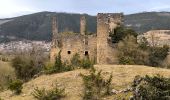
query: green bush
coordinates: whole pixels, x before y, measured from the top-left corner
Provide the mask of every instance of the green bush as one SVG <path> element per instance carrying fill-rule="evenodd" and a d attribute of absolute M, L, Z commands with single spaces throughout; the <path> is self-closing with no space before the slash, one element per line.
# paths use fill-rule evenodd
<path fill-rule="evenodd" d="M 33 76 L 37 74 L 42 70 L 43 66 L 44 66 L 43 61 L 38 61 L 34 60 L 37 59 L 31 56 L 25 55 L 23 56 L 19 56 L 15 57 L 12 61 L 12 66 L 15 70 L 16 75 L 18 79 L 23 79 L 21 80 L 27 81 L 33 77 Z"/>
<path fill-rule="evenodd" d="M 23 82 L 21 80 L 15 79 L 17 80 L 13 80 L 9 85 L 9 88 L 12 92 L 13 90 L 15 94 L 20 94 L 22 91 L 23 86 L 22 88 Z"/>
<path fill-rule="evenodd" d="M 54 65 L 47 65 L 44 69 L 45 74 L 50 74 L 63 72 L 68 71 L 70 71 L 78 68 L 78 67 L 86 69 L 91 68 L 93 67 L 94 63 L 95 62 L 93 62 L 88 58 L 90 57 L 85 57 L 84 59 L 80 59 L 79 53 L 78 55 L 77 53 L 71 58 L 70 62 L 63 62 L 61 59 L 61 50 L 56 57 Z"/>
<path fill-rule="evenodd" d="M 117 27 L 114 31 L 110 32 L 110 38 L 111 36 L 112 43 L 118 43 L 118 42 L 123 40 L 126 36 L 130 35 L 136 37 L 137 37 L 137 33 L 133 30 L 128 28 L 123 27 L 125 26 L 119 26 L 121 27 Z"/>
<path fill-rule="evenodd" d="M 150 61 L 149 65 L 157 67 L 157 66 L 161 66 L 162 63 L 168 55 L 169 49 L 169 47 L 165 45 L 166 46 L 160 47 L 151 47 L 149 50 L 149 61 Z"/>
<path fill-rule="evenodd" d="M 83 59 L 82 58 L 80 66 L 85 69 L 88 69 L 93 67 L 94 63 L 87 57 Z"/>
<path fill-rule="evenodd" d="M 43 88 L 44 89 L 35 88 L 32 94 L 37 100 L 59 100 L 64 97 L 65 97 L 65 93 L 63 92 L 66 90 L 62 89 L 58 89 L 56 86 L 54 89 L 50 90 L 46 90 Z"/>
<path fill-rule="evenodd" d="M 81 66 L 81 64 L 80 55 L 77 53 L 74 55 L 73 56 L 70 61 L 71 61 L 71 65 L 75 67 L 76 68 Z"/>
<path fill-rule="evenodd" d="M 56 57 L 54 65 L 50 66 L 46 66 L 44 69 L 45 73 L 48 74 L 58 73 L 68 71 L 70 71 L 74 69 L 73 67 L 65 62 L 62 62 L 61 57 L 61 50 Z"/>
<path fill-rule="evenodd" d="M 80 55 L 76 53 L 77 54 L 73 55 L 72 59 L 70 60 L 71 64 L 72 67 L 73 65 L 74 69 L 75 69 L 79 67 L 82 68 L 86 69 L 91 68 L 92 68 L 94 64 L 93 60 L 92 62 L 88 56 L 82 59 L 80 59 Z"/>
<path fill-rule="evenodd" d="M 122 42 L 121 40 L 118 44 L 118 59 L 120 64 L 125 64 L 129 65 L 129 64 L 133 65 L 134 64 L 143 65 L 147 65 L 148 63 L 148 57 L 149 59 L 148 54 L 149 56 L 148 52 L 145 51 L 141 49 L 140 48 L 136 41 L 136 38 L 132 36 L 128 36 L 124 38 Z"/>
<path fill-rule="evenodd" d="M 144 77 L 136 76 L 133 83 L 133 100 L 170 100 L 170 78 L 166 78 L 162 76 L 159 75 L 151 77 L 147 75 Z"/>
<path fill-rule="evenodd" d="M 8 62 L 8 58 L 6 57 L 1 57 L 1 60 L 5 62 Z"/>
<path fill-rule="evenodd" d="M 111 93 L 111 87 L 112 75 L 110 75 L 110 78 L 106 80 L 101 76 L 101 72 L 103 71 L 96 72 L 95 69 L 92 69 L 90 73 L 90 75 L 81 75 L 83 79 L 84 85 L 84 93 L 83 100 L 100 100 L 103 96 L 108 95 Z"/>
<path fill-rule="evenodd" d="M 120 41 L 117 46 L 118 52 L 118 59 L 120 64 L 133 65 L 147 65 L 157 67 L 157 66 L 164 67 L 163 64 L 164 60 L 167 58 L 168 54 L 169 48 L 168 46 L 158 47 L 152 47 L 148 46 L 147 40 L 144 37 L 139 44 L 136 42 L 136 38 L 132 36 L 128 36 L 124 38 L 123 41 Z"/>

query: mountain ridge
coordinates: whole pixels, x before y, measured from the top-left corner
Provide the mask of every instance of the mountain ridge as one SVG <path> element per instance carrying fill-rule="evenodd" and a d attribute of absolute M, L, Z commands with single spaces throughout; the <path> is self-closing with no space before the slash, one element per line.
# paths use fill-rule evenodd
<path fill-rule="evenodd" d="M 76 13 L 70 13 L 60 12 L 62 13 L 50 12 L 46 11 L 44 12 L 40 12 L 27 15 L 25 15 L 17 17 L 4 19 L 0 19 L 0 35 L 6 37 L 10 36 L 14 36 L 18 38 L 22 38 L 30 40 L 43 40 L 50 41 L 52 36 L 51 22 L 52 16 L 56 16 L 59 24 L 59 32 L 73 31 L 74 32 L 79 33 L 80 29 L 80 18 L 82 14 L 80 14 Z M 165 29 L 169 30 L 170 28 L 170 12 L 143 12 L 139 13 L 126 15 L 124 15 L 124 24 L 125 26 L 133 29 L 139 33 L 140 34 L 148 31 L 152 29 Z M 96 16 L 92 16 L 87 14 L 83 14 L 84 15 L 86 16 L 87 20 L 87 28 L 88 32 L 92 33 L 96 33 L 96 29 L 97 25 Z"/>

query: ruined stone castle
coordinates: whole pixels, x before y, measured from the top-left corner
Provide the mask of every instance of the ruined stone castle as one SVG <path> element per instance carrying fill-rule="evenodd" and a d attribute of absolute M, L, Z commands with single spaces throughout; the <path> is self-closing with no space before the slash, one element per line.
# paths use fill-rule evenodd
<path fill-rule="evenodd" d="M 82 16 L 80 19 L 80 34 L 59 34 L 58 30 L 58 26 L 56 18 L 54 17 L 52 22 L 53 30 L 52 45 L 51 43 L 50 59 L 53 63 L 55 60 L 56 55 L 61 51 L 61 56 L 63 61 L 69 60 L 77 53 L 79 54 L 81 58 L 87 57 L 87 56 L 91 59 L 95 60 L 97 64 L 113 64 L 115 61 L 113 44 L 110 41 L 109 34 L 111 31 L 114 32 L 114 29 L 120 25 L 122 24 L 122 20 L 123 14 L 121 13 L 99 13 L 97 16 L 97 32 L 96 34 L 88 35 L 86 33 L 86 20 L 85 16 Z"/>

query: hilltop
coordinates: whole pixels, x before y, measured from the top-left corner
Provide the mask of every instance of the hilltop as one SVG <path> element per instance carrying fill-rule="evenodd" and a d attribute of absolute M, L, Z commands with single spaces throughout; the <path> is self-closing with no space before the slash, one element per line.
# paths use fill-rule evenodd
<path fill-rule="evenodd" d="M 12 92 L 8 90 L 1 93 L 0 92 L 0 97 L 6 100 L 34 100 L 33 96 L 31 94 L 34 88 L 38 86 L 40 88 L 45 87 L 46 89 L 50 89 L 57 82 L 59 87 L 65 87 L 65 88 L 67 95 L 65 99 L 63 100 L 80 100 L 83 89 L 83 84 L 82 79 L 79 74 L 81 73 L 84 74 L 88 74 L 88 70 L 80 69 L 77 70 L 68 72 L 67 72 L 50 75 L 43 75 L 32 80 L 28 82 L 23 85 L 23 92 L 22 94 L 18 96 L 12 95 Z M 134 65 L 95 65 L 95 67 L 98 71 L 101 70 L 102 70 L 102 75 L 106 77 L 110 77 L 109 76 L 112 72 L 113 77 L 112 84 L 113 88 L 118 90 L 130 86 L 133 80 L 136 75 L 140 75 L 143 76 L 147 74 L 150 75 L 154 75 L 159 74 L 169 78 L 170 74 L 170 70 L 166 69 L 157 68 L 144 66 Z M 106 99 L 107 100 L 112 100 L 119 97 L 120 96 L 129 97 L 131 93 L 124 93 L 126 94 L 122 94 L 114 95 L 109 97 L 105 97 Z"/>
<path fill-rule="evenodd" d="M 46 12 L 41 12 L 37 13 L 26 15 L 8 19 L 0 19 L 0 35 L 6 36 L 4 37 L 0 37 L 0 41 L 5 41 L 9 40 L 10 37 L 8 36 L 13 36 L 17 38 L 22 38 L 30 40 L 43 40 L 50 41 L 51 39 L 52 32 L 51 25 L 51 20 L 52 16 L 56 16 L 58 20 L 59 26 L 59 32 L 72 31 L 78 33 L 79 33 L 80 25 L 80 18 L 81 14 L 66 13 Z M 164 30 L 166 29 L 170 29 L 170 12 L 142 12 L 144 13 L 139 13 L 127 15 L 124 16 L 124 22 L 125 26 L 132 28 L 138 32 L 138 33 L 142 33 L 148 31 L 152 29 L 160 29 Z M 87 14 L 84 15 L 87 17 L 87 28 L 88 32 L 95 33 L 96 33 L 96 16 L 92 16 Z"/>

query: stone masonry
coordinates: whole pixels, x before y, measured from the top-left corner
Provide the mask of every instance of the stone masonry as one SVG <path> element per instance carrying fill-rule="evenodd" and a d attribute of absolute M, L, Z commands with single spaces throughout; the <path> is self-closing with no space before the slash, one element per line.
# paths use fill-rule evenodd
<path fill-rule="evenodd" d="M 85 35 L 86 31 L 86 17 L 84 16 L 83 15 L 80 19 L 80 31 L 81 35 Z"/>
<path fill-rule="evenodd" d="M 51 46 L 50 59 L 53 63 L 55 59 L 55 57 L 61 49 L 61 56 L 63 61 L 70 61 L 71 58 L 77 53 L 79 54 L 81 58 L 88 57 L 92 60 L 96 61 L 97 64 L 114 64 L 114 48 L 110 45 L 108 41 L 109 39 L 109 32 L 114 31 L 115 28 L 119 26 L 122 22 L 123 13 L 99 13 L 97 16 L 97 34 L 89 35 L 86 34 L 86 20 L 85 16 L 82 16 L 80 19 L 80 34 L 65 34 L 57 33 L 58 32 L 57 27 L 57 23 L 56 18 L 53 18 L 53 38 Z"/>

